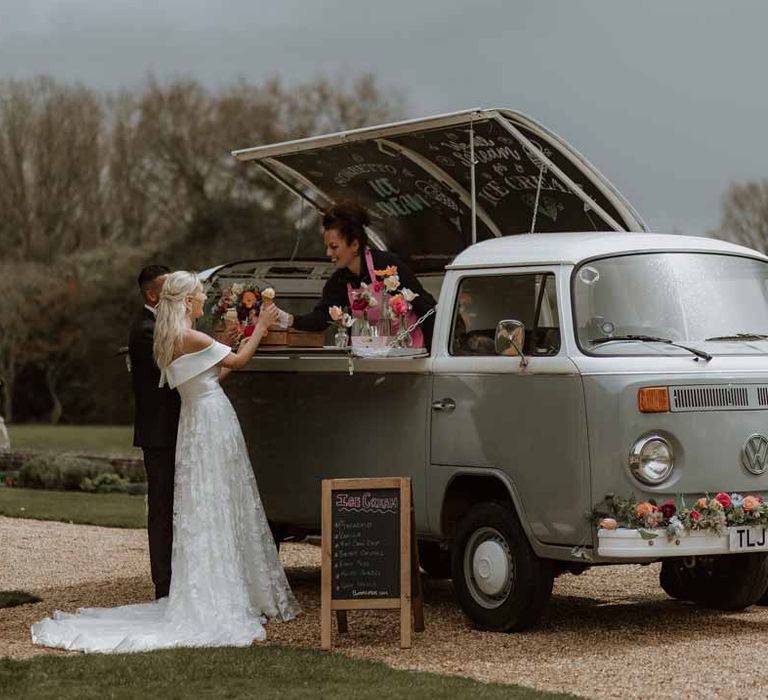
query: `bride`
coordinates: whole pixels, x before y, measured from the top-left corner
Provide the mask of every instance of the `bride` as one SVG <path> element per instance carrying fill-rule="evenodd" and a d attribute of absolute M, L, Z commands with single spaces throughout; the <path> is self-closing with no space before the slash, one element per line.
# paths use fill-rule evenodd
<path fill-rule="evenodd" d="M 129 652 L 181 646 L 245 646 L 266 638 L 263 622 L 290 620 L 300 612 L 282 568 L 261 502 L 237 416 L 218 382 L 232 369 L 242 367 L 251 359 L 268 327 L 278 319 L 275 305 L 263 309 L 253 333 L 236 353 L 193 328 L 194 321 L 202 315 L 206 296 L 194 273 L 180 271 L 169 274 L 160 293 L 153 350 L 163 381 L 180 390 L 181 408 L 176 453 L 172 577 L 169 596 L 153 602 L 112 608 L 84 608 L 73 614 L 58 612 L 32 626 L 32 641 L 38 645 L 97 652 Z"/>

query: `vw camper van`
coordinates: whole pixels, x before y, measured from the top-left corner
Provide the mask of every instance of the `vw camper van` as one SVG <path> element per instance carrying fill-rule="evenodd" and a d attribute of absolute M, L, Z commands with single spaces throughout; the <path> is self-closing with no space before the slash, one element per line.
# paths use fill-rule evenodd
<path fill-rule="evenodd" d="M 680 527 L 667 530 L 608 519 L 600 529 L 591 514 L 611 503 L 650 504 L 649 512 L 672 500 L 680 512 L 717 493 L 750 495 L 759 503 L 768 490 L 768 259 L 758 252 L 713 239 L 650 233 L 630 203 L 581 155 L 547 128 L 512 110 L 477 110 L 235 151 L 234 156 L 260 168 L 321 212 L 343 197 L 356 197 L 371 212 L 370 244 L 396 252 L 427 282 L 438 300 L 431 352 L 358 354 L 348 348 L 265 348 L 225 385 L 241 420 L 268 516 L 279 538 L 299 537 L 320 532 L 320 483 L 323 478 L 405 476 L 412 478 L 421 565 L 431 575 L 451 577 L 461 606 L 474 625 L 491 630 L 522 630 L 534 624 L 545 610 L 555 576 L 599 565 L 662 561 L 661 584 L 670 595 L 722 609 L 739 609 L 764 600 L 768 581 L 768 544 L 760 516 L 740 528 L 725 519 L 713 528 Z M 291 298 L 300 282 L 308 296 L 320 297 L 324 275 L 274 282 L 279 297 Z"/>

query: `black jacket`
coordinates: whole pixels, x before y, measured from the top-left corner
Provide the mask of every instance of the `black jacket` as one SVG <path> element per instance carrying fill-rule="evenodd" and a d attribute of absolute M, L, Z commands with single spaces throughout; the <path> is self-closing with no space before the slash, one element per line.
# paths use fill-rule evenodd
<path fill-rule="evenodd" d="M 144 448 L 175 448 L 180 406 L 180 398 L 178 392 L 166 386 L 159 388 L 160 372 L 153 358 L 153 341 L 155 318 L 151 311 L 145 308 L 131 327 L 129 339 L 129 351 L 135 406 L 134 429 L 134 445 Z"/>
<path fill-rule="evenodd" d="M 299 330 L 316 331 L 327 329 L 330 321 L 328 310 L 330 306 L 350 307 L 346 284 L 351 283 L 353 288 L 358 288 L 363 281 L 369 285 L 372 281 L 368 272 L 363 250 L 361 254 L 361 276 L 356 276 L 347 268 L 335 271 L 324 286 L 321 299 L 312 311 L 307 314 L 294 317 L 294 327 Z M 371 249 L 371 255 L 375 270 L 381 270 L 390 265 L 397 266 L 401 286 L 409 289 L 419 295 L 412 302 L 413 311 L 418 318 L 436 305 L 434 298 L 425 290 L 412 270 L 403 263 L 400 258 L 390 252 Z M 434 326 L 434 314 L 421 324 L 426 346 L 430 349 Z"/>

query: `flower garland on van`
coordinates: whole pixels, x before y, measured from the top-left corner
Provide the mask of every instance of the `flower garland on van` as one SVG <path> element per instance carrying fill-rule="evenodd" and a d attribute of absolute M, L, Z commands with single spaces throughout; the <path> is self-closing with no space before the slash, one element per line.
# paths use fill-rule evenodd
<path fill-rule="evenodd" d="M 710 530 L 721 536 L 729 526 L 768 526 L 768 504 L 762 496 L 720 492 L 711 497 L 707 494 L 699 498 L 689 507 L 681 496 L 678 503 L 672 498 L 659 505 L 652 499 L 640 502 L 633 498 L 621 498 L 611 495 L 606 496 L 605 501 L 594 509 L 593 518 L 599 528 L 606 530 L 621 528 L 637 529 L 643 531 L 647 529 L 665 529 L 671 540 L 689 532 Z"/>

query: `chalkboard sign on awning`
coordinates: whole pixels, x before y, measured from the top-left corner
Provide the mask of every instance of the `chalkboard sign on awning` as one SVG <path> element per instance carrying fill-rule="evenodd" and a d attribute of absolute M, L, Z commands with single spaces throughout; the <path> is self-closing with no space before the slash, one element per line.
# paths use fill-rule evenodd
<path fill-rule="evenodd" d="M 347 631 L 346 611 L 365 609 L 399 609 L 401 616 L 401 648 L 410 647 L 412 598 L 415 602 L 416 630 L 423 629 L 423 617 L 418 579 L 418 559 L 416 551 L 410 478 L 382 478 L 378 479 L 335 479 L 322 481 L 322 556 L 321 639 L 323 648 L 331 648 L 331 612 L 336 611 L 340 632 Z"/>
<path fill-rule="evenodd" d="M 440 269 L 473 241 L 473 202 L 476 240 L 528 232 L 631 231 L 646 230 L 641 218 L 615 188 L 586 159 L 554 133 L 521 113 L 502 109 L 472 111 L 367 128 L 273 145 L 238 150 L 233 153 L 241 160 L 255 160 L 267 172 L 322 211 L 340 199 L 353 198 L 366 206 L 371 216 L 374 243 L 405 258 L 417 272 Z"/>

